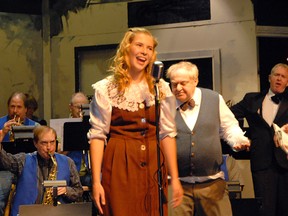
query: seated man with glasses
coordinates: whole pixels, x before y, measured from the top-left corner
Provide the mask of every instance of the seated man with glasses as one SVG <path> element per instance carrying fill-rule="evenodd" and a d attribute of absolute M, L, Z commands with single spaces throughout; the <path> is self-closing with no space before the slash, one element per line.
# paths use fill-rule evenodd
<path fill-rule="evenodd" d="M 82 151 L 67 151 L 61 152 L 71 158 L 74 162 L 77 168 L 77 170 L 80 176 L 80 180 L 83 186 L 86 186 L 91 187 L 92 183 L 92 181 L 89 163 L 89 155 L 88 151 L 84 151 L 84 143 L 80 143 L 80 147 L 81 146 L 83 145 L 83 147 Z M 69 104 L 70 116 L 72 118 L 83 118 L 83 113 L 82 106 L 85 105 L 89 104 L 89 101 L 87 96 L 82 92 L 77 92 L 72 95 L 71 100 Z"/>
<path fill-rule="evenodd" d="M 16 216 L 19 212 L 19 205 L 44 204 L 53 204 L 51 192 L 48 187 L 44 189 L 43 182 L 46 180 L 65 180 L 67 187 L 57 187 L 57 201 L 61 203 L 70 203 L 76 201 L 82 197 L 83 191 L 79 176 L 75 164 L 71 158 L 61 154 L 55 153 L 56 147 L 56 141 L 57 137 L 56 132 L 53 128 L 46 126 L 37 126 L 34 130 L 34 144 L 37 150 L 33 153 L 21 153 L 13 155 L 5 152 L 5 150 L 1 148 L 0 153 L 0 169 L 8 170 L 16 175 L 18 179 L 16 187 L 16 193 L 12 203 L 11 215 Z M 0 137 L 2 140 L 2 131 L 0 131 Z"/>

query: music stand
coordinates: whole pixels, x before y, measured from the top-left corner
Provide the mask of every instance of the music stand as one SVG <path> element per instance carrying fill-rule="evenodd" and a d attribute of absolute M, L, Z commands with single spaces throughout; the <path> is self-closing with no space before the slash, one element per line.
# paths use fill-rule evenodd
<path fill-rule="evenodd" d="M 63 134 L 64 138 L 63 149 L 65 151 L 76 151 L 89 150 L 89 145 L 87 135 L 87 133 L 91 127 L 89 121 L 85 121 L 81 122 L 65 122 L 63 126 Z"/>
<path fill-rule="evenodd" d="M 28 126 L 22 125 L 24 126 L 12 126 L 12 130 L 14 134 L 14 142 L 2 142 L 2 146 L 5 151 L 12 154 L 16 154 L 22 152 L 26 153 L 30 153 L 36 151 L 36 147 L 34 145 L 33 138 L 34 136 L 33 131 L 35 127 L 36 126 Z"/>
<path fill-rule="evenodd" d="M 57 206 L 58 191 L 57 193 L 58 186 L 59 187 L 66 187 L 67 185 L 66 181 L 64 180 L 45 180 L 43 183 L 44 188 L 51 187 L 52 187 L 53 195 L 53 206 Z"/>
<path fill-rule="evenodd" d="M 83 121 L 87 121 L 88 120 L 89 122 L 90 112 L 90 104 L 82 104 L 81 107 L 81 109 L 83 117 Z"/>
<path fill-rule="evenodd" d="M 50 215 L 57 216 L 61 216 L 65 215 L 74 216 L 80 216 L 78 215 L 85 216 L 91 216 L 92 214 L 92 202 L 85 202 L 81 203 L 63 204 L 55 206 L 51 205 L 36 204 L 30 205 L 20 205 L 19 208 L 19 215 L 24 216 L 37 216 L 41 215 L 42 216 L 52 216 Z"/>
<path fill-rule="evenodd" d="M 87 152 L 88 158 L 88 163 L 87 167 L 89 171 L 91 167 L 90 164 L 90 156 L 89 152 L 90 146 L 88 142 L 87 133 L 89 130 L 91 126 L 89 122 L 90 121 L 85 121 L 84 118 L 82 122 L 65 122 L 63 126 L 63 140 L 64 138 L 63 147 L 63 151 L 81 151 L 83 157 Z"/>

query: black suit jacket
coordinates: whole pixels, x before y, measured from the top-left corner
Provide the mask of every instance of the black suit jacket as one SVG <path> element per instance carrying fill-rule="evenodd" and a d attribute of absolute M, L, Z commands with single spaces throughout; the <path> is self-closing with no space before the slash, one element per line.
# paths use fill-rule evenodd
<path fill-rule="evenodd" d="M 268 91 L 260 93 L 248 93 L 244 96 L 243 100 L 231 107 L 231 109 L 237 119 L 246 118 L 249 126 L 249 137 L 251 140 L 250 154 L 251 166 L 252 171 L 264 170 L 274 164 L 281 166 L 283 168 L 288 170 L 288 163 L 287 156 L 283 150 L 279 148 L 276 148 L 273 140 L 274 132 L 273 128 L 268 125 L 261 115 L 262 111 L 262 103 Z M 287 94 L 285 94 L 279 106 L 274 122 L 280 127 L 287 123 L 288 123 L 288 98 Z"/>

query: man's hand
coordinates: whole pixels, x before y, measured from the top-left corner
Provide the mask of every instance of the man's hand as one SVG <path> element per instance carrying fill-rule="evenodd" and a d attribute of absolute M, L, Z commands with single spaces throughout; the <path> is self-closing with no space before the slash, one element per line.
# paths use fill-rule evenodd
<path fill-rule="evenodd" d="M 288 124 L 286 124 L 281 127 L 281 128 L 284 132 L 288 134 Z"/>
<path fill-rule="evenodd" d="M 58 187 L 57 190 L 57 195 L 59 196 L 63 194 L 66 195 L 67 193 L 67 188 L 65 187 Z"/>
<path fill-rule="evenodd" d="M 240 151 L 244 150 L 249 151 L 250 149 L 250 140 L 248 139 L 246 140 L 244 140 L 234 145 L 233 144 L 233 149 L 236 151 Z"/>
<path fill-rule="evenodd" d="M 4 125 L 2 129 L 3 137 L 11 130 L 12 130 L 12 126 L 19 126 L 22 124 L 20 123 L 14 119 L 10 119 L 12 120 L 7 121 Z"/>
<path fill-rule="evenodd" d="M 280 147 L 279 139 L 278 138 L 279 134 L 276 133 L 278 133 L 277 131 L 274 135 L 273 139 L 276 147 L 278 147 L 276 148 Z"/>
<path fill-rule="evenodd" d="M 273 139 L 276 147 L 280 147 L 287 155 L 288 157 L 288 135 L 287 131 L 288 126 L 287 124 L 282 126 L 280 130 L 277 125 L 273 124 L 275 132 Z"/>

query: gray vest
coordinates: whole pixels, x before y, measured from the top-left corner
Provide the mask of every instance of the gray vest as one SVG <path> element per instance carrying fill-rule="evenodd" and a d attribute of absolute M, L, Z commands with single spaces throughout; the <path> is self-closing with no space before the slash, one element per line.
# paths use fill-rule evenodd
<path fill-rule="evenodd" d="M 222 152 L 220 138 L 219 134 L 220 132 L 219 98 L 219 93 L 206 89 L 202 89 L 201 87 L 202 97 L 200 110 L 193 132 L 189 129 L 182 117 L 179 110 L 177 110 L 176 115 L 177 135 L 176 139 L 177 143 L 177 155 L 179 174 L 180 177 L 193 176 L 207 176 L 215 174 L 220 171 L 220 166 L 222 162 Z"/>

